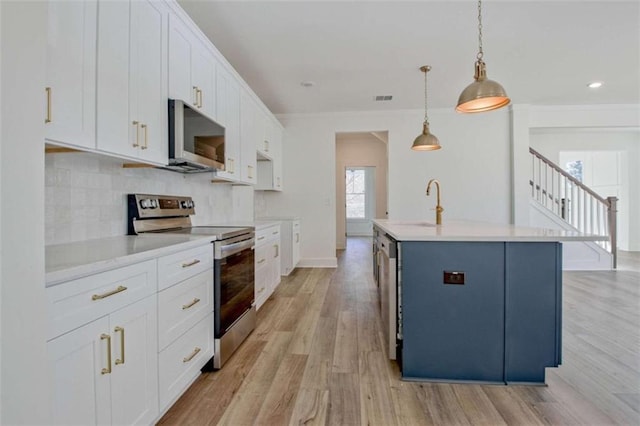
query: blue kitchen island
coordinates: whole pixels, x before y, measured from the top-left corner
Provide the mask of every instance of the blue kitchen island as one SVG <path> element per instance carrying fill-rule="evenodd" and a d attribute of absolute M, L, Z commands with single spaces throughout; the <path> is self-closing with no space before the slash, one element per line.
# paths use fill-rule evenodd
<path fill-rule="evenodd" d="M 392 300 L 396 303 L 383 304 L 383 317 L 396 321 L 394 333 L 386 333 L 390 341 L 390 358 L 399 360 L 403 379 L 428 381 L 539 384 L 545 383 L 545 368 L 558 366 L 561 362 L 562 340 L 562 241 L 598 240 L 603 238 L 574 232 L 469 222 L 452 222 L 437 226 L 424 222 L 407 222 L 375 219 L 374 253 L 380 241 L 393 247 L 381 247 L 386 256 L 395 255 L 395 262 L 382 261 L 376 252 L 376 263 L 380 263 L 383 271 L 378 280 L 383 283 L 394 282 L 393 286 L 381 285 L 381 300 Z M 396 350 L 393 355 L 393 339 Z"/>

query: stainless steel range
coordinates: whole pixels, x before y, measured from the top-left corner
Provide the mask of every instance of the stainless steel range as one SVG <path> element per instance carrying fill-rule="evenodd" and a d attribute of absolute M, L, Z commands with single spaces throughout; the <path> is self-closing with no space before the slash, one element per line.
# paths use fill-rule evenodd
<path fill-rule="evenodd" d="M 255 233 L 253 227 L 192 226 L 190 215 L 195 215 L 195 206 L 191 197 L 138 194 L 128 194 L 128 231 L 129 235 L 164 233 L 172 233 L 210 236 L 213 244 L 214 256 L 214 324 L 215 352 L 212 362 L 213 368 L 219 369 L 255 327 L 256 315 L 254 292 L 255 281 L 254 266 Z"/>

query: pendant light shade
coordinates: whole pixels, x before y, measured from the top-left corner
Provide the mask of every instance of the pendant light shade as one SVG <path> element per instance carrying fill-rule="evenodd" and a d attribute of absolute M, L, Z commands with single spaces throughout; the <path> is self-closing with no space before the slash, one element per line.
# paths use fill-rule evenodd
<path fill-rule="evenodd" d="M 505 89 L 498 83 L 492 80 L 487 79 L 486 70 L 486 65 L 483 60 L 482 31 L 481 8 L 481 0 L 478 1 L 479 41 L 479 50 L 475 64 L 474 82 L 467 86 L 462 92 L 458 100 L 456 111 L 463 113 L 471 113 L 488 111 L 497 109 L 510 104 L 510 99 L 507 95 Z"/>
<path fill-rule="evenodd" d="M 426 151 L 437 150 L 441 148 L 440 143 L 437 137 L 430 133 L 427 109 L 427 73 L 432 68 L 428 65 L 424 65 L 420 69 L 425 75 L 425 115 L 422 134 L 419 135 L 414 141 L 411 149 L 417 151 Z"/>

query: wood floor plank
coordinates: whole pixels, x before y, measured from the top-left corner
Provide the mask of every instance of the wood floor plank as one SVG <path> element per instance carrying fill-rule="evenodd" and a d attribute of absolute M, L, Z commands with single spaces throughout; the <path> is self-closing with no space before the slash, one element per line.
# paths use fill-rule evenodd
<path fill-rule="evenodd" d="M 329 390 L 306 389 L 301 388 L 298 394 L 293 413 L 290 420 L 289 425 L 323 426 L 327 423 L 327 419 L 329 407 Z"/>
<path fill-rule="evenodd" d="M 338 315 L 338 319 L 332 368 L 332 372 L 337 373 L 358 373 L 358 354 L 357 331 L 357 317 L 355 312 L 347 311 L 341 311 Z"/>
<path fill-rule="evenodd" d="M 256 419 L 254 424 L 263 425 L 279 425 L 288 424 L 294 410 L 294 407 L 307 360 L 307 355 L 294 355 L 288 354 L 284 358 L 279 367 Z"/>
<path fill-rule="evenodd" d="M 351 373 L 331 373 L 329 380 L 329 409 L 327 423 L 329 425 L 360 425 L 361 421 L 359 380 L 357 374 Z"/>
<path fill-rule="evenodd" d="M 376 285 L 371 277 L 371 238 L 348 238 L 348 250 L 338 251 L 338 269 L 296 268 L 280 285 L 258 312 L 258 326 L 220 371 L 202 374 L 160 421 L 160 425 L 300 425 L 355 424 L 423 426 L 455 424 L 574 425 L 640 425 L 640 255 L 628 255 L 623 271 L 565 272 L 563 276 L 563 361 L 561 367 L 547 369 L 547 386 L 495 386 L 468 384 L 440 384 L 402 381 L 398 364 L 386 358 Z"/>

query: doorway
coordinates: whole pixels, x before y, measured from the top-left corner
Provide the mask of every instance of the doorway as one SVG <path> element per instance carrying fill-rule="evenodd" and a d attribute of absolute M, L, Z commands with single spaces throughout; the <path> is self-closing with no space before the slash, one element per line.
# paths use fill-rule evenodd
<path fill-rule="evenodd" d="M 372 219 L 387 217 L 387 209 L 388 131 L 371 131 L 369 132 L 348 132 L 336 134 L 336 249 L 347 249 L 347 236 L 372 236 Z"/>
<path fill-rule="evenodd" d="M 376 167 L 372 166 L 365 166 L 363 167 L 347 167 L 345 171 L 345 186 L 346 190 L 345 194 L 346 206 L 346 236 L 373 236 L 373 226 L 372 221 L 375 216 L 375 175 Z"/>

